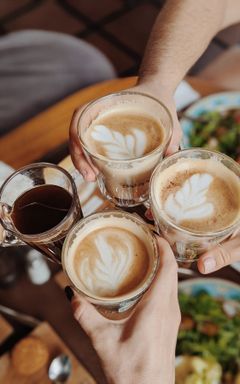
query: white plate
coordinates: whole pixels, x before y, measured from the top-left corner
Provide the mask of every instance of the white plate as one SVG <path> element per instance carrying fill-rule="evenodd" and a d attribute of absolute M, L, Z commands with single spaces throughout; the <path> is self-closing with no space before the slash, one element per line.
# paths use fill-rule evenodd
<path fill-rule="evenodd" d="M 240 285 L 227 280 L 216 278 L 195 278 L 190 280 L 181 281 L 179 284 L 179 290 L 187 294 L 196 295 L 200 291 L 204 291 L 208 292 L 212 296 L 217 298 L 221 298 L 225 300 L 239 300 L 240 305 Z"/>
<path fill-rule="evenodd" d="M 199 117 L 202 113 L 215 110 L 224 111 L 233 108 L 240 108 L 240 92 L 227 92 L 217 93 L 203 98 L 196 102 L 188 108 L 186 110 L 184 114 L 194 118 Z M 189 120 L 185 118 L 181 118 L 180 122 L 183 132 L 183 138 L 181 146 L 183 148 L 190 148 L 189 140 L 189 136 L 193 128 L 193 123 Z"/>

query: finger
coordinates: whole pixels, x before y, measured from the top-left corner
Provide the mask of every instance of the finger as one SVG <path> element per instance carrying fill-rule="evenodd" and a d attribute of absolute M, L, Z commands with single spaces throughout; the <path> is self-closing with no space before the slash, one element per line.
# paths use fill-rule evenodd
<path fill-rule="evenodd" d="M 206 274 L 211 273 L 220 269 L 223 267 L 240 260 L 240 236 L 231 239 L 222 244 L 218 245 L 209 251 L 202 255 L 198 261 L 198 268 L 201 273 Z"/>
<path fill-rule="evenodd" d="M 105 325 L 108 320 L 101 315 L 93 305 L 86 300 L 86 299 L 74 292 L 74 293 L 73 297 L 71 301 L 71 305 L 72 307 L 74 316 L 76 320 L 87 334 L 91 336 L 94 331 Z"/>
<path fill-rule="evenodd" d="M 157 240 L 159 256 L 160 260 L 159 267 L 153 282 L 149 289 L 144 296 L 144 300 L 151 303 L 158 306 L 161 302 L 163 296 L 168 296 L 168 293 L 177 291 L 177 263 L 171 248 L 168 242 L 162 238 L 158 237 Z"/>
<path fill-rule="evenodd" d="M 71 157 L 74 165 L 79 171 L 81 173 L 85 180 L 90 181 L 95 181 L 96 179 L 96 171 L 89 163 L 84 154 L 77 134 L 77 130 L 78 122 L 81 111 L 81 109 L 78 109 L 78 110 L 74 112 L 70 125 L 69 133 L 69 137 L 70 141 L 69 144 Z"/>
<path fill-rule="evenodd" d="M 145 217 L 149 220 L 153 221 L 154 220 L 153 217 L 152 212 L 150 208 L 148 208 L 145 213 Z"/>
<path fill-rule="evenodd" d="M 179 149 L 182 136 L 182 130 L 176 114 L 173 117 L 173 134 L 169 145 L 166 151 L 166 155 L 168 156 L 178 151 Z"/>

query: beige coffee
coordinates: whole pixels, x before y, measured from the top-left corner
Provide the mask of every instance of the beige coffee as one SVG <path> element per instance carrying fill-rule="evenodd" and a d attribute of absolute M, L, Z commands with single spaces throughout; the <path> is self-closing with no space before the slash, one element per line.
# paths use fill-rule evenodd
<path fill-rule="evenodd" d="M 240 180 L 234 173 L 222 163 L 216 159 L 179 159 L 175 164 L 160 172 L 155 182 L 153 189 L 156 201 L 161 211 L 162 209 L 172 222 L 185 229 L 200 232 L 212 232 L 224 229 L 235 223 L 240 217 Z"/>
<path fill-rule="evenodd" d="M 65 260 L 65 267 L 70 278 L 77 288 L 92 297 L 99 298 L 115 298 L 130 295 L 135 291 L 142 287 L 148 278 L 152 271 L 153 257 L 153 250 L 149 238 L 143 229 L 137 224 L 131 220 L 125 218 L 111 217 L 106 218 L 99 218 L 90 222 L 80 230 L 75 239 L 68 252 L 68 256 Z"/>
<path fill-rule="evenodd" d="M 158 121 L 151 116 L 143 112 L 139 109 L 130 108 L 126 107 L 119 107 L 107 112 L 103 113 L 93 121 L 88 129 L 83 136 L 83 140 L 87 147 L 91 152 L 105 157 L 111 159 L 118 160 L 140 158 L 149 153 L 161 145 L 164 139 L 164 131 Z"/>

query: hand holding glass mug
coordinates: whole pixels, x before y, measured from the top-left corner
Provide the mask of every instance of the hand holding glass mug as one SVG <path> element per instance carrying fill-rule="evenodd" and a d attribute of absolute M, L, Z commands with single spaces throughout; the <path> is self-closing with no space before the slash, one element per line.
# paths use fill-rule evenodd
<path fill-rule="evenodd" d="M 74 161 L 85 177 L 87 168 L 88 180 L 94 180 L 96 173 L 100 191 L 116 205 L 128 207 L 138 205 L 147 200 L 149 192 L 149 182 L 153 169 L 162 158 L 172 136 L 172 118 L 167 108 L 159 101 L 151 96 L 136 92 L 124 91 L 106 96 L 92 102 L 83 107 L 73 119 L 71 131 L 72 141 L 71 145 L 74 149 Z M 76 129 L 78 137 L 73 133 Z M 88 163 L 87 167 L 86 158 Z"/>
<path fill-rule="evenodd" d="M 128 318 L 120 321 L 113 321 L 103 317 L 89 301 L 81 295 L 69 293 L 69 287 L 66 291 L 71 302 L 75 318 L 90 338 L 102 362 L 104 371 L 109 382 L 118 384 L 133 383 L 143 384 L 148 383 L 174 383 L 175 371 L 175 351 L 178 329 L 180 321 L 180 314 L 177 291 L 177 265 L 170 247 L 164 239 L 158 238 L 157 243 L 160 260 L 160 265 L 152 285 L 140 300 Z"/>
<path fill-rule="evenodd" d="M 184 262 L 195 261 L 200 255 L 217 245 L 219 260 L 215 266 L 227 263 L 223 261 L 227 254 L 230 263 L 231 256 L 227 249 L 236 245 L 237 239 L 232 240 L 226 245 L 219 245 L 239 230 L 240 224 L 240 165 L 224 154 L 203 149 L 188 149 L 174 154 L 165 159 L 154 171 L 151 181 L 151 205 L 156 224 L 159 230 L 171 245 L 178 260 Z M 204 271 L 200 261 L 199 262 L 200 270 Z"/>

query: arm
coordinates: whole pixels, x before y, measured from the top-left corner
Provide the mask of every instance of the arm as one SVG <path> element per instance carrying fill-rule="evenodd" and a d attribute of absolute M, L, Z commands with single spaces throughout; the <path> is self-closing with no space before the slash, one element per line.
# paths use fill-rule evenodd
<path fill-rule="evenodd" d="M 149 39 L 143 60 L 140 72 L 139 83 L 143 85 L 152 93 L 158 94 L 159 84 L 168 94 L 173 94 L 175 89 L 187 72 L 205 50 L 213 37 L 222 29 L 240 20 L 240 4 L 239 0 L 202 0 L 198 1 L 194 0 L 168 0 L 157 18 Z"/>
<path fill-rule="evenodd" d="M 209 43 L 216 33 L 232 24 L 240 21 L 240 0 L 168 0 L 157 18 L 149 39 L 140 70 L 138 84 L 134 89 L 146 93 L 151 94 L 162 101 L 169 109 L 172 115 L 174 126 L 173 136 L 166 154 L 170 154 L 178 150 L 181 137 L 181 128 L 179 123 L 173 98 L 174 92 L 177 86 L 187 72 L 201 55 L 207 47 Z M 76 133 L 77 129 L 77 120 L 79 113 L 79 109 L 73 117 L 70 128 L 70 146 L 73 163 L 87 181 L 94 181 L 96 177 L 96 172 L 86 160 L 83 153 Z"/>
<path fill-rule="evenodd" d="M 160 267 L 152 285 L 138 303 L 128 318 L 118 321 L 109 320 L 104 317 L 88 302 L 82 297 L 74 293 L 73 298 L 67 287 L 66 293 L 71 302 L 75 318 L 91 339 L 92 343 L 100 358 L 109 384 L 174 384 L 175 370 L 175 350 L 177 335 L 180 319 L 177 290 L 177 265 L 173 254 L 168 243 L 164 240 L 159 238 L 158 243 L 160 258 Z"/>

